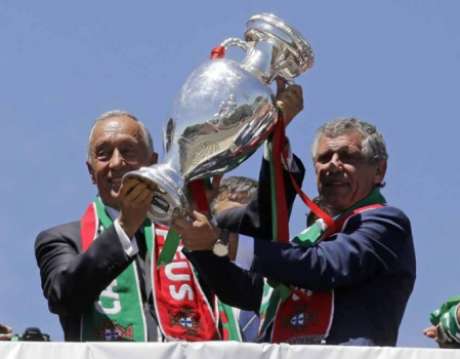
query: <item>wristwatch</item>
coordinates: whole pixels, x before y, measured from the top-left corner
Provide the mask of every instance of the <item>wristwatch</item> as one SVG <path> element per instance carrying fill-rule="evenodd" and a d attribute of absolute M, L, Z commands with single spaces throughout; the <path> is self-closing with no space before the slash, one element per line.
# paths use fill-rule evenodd
<path fill-rule="evenodd" d="M 220 235 L 216 242 L 215 243 L 212 250 L 215 255 L 221 257 L 223 257 L 228 256 L 229 252 L 229 231 L 226 229 L 224 229 L 220 231 Z"/>

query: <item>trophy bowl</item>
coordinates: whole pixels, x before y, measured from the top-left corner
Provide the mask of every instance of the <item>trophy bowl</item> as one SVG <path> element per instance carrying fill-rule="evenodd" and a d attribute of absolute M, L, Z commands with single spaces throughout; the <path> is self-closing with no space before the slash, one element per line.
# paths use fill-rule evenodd
<path fill-rule="evenodd" d="M 190 74 L 176 97 L 170 117 L 165 126 L 164 135 L 165 157 L 162 163 L 127 173 L 124 178 L 136 178 L 150 183 L 155 190 L 148 216 L 155 223 L 169 224 L 174 216 L 186 213 L 190 208 L 190 195 L 187 189 L 187 183 L 194 180 L 223 174 L 239 165 L 255 151 L 271 132 L 278 117 L 278 111 L 274 103 L 275 97 L 270 85 L 276 77 L 292 80 L 313 66 L 313 54 L 309 43 L 293 28 L 275 15 L 263 13 L 251 17 L 246 25 L 245 39 L 229 38 L 220 44 L 225 50 L 235 45 L 247 53 L 241 62 L 227 58 L 213 59 L 205 62 Z"/>

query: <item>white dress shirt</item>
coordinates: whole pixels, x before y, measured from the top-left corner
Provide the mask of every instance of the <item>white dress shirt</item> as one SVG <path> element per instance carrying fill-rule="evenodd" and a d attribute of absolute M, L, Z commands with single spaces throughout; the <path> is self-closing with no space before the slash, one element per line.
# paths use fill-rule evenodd
<path fill-rule="evenodd" d="M 135 256 L 138 252 L 138 247 L 136 241 L 129 238 L 121 226 L 119 222 L 119 211 L 113 208 L 106 206 L 109 215 L 112 219 L 116 218 L 113 222 L 115 229 L 121 244 L 126 254 L 130 257 Z"/>

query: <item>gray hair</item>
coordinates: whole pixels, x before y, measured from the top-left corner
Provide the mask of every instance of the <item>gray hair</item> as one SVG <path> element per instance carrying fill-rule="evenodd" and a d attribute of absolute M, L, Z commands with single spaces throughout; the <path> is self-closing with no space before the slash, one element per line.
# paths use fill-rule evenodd
<path fill-rule="evenodd" d="M 241 176 L 231 176 L 223 179 L 219 187 L 219 194 L 225 192 L 231 193 L 244 192 L 247 194 L 248 200 L 252 200 L 256 196 L 258 187 L 258 182 L 250 178 Z"/>
<path fill-rule="evenodd" d="M 362 145 L 362 155 L 371 163 L 376 163 L 381 160 L 387 160 L 388 156 L 385 143 L 382 134 L 380 134 L 375 126 L 371 124 L 352 117 L 347 118 L 340 118 L 326 123 L 317 130 L 312 146 L 312 157 L 314 161 L 316 158 L 317 148 L 319 143 L 319 139 L 323 136 L 334 138 L 350 132 L 358 132 L 363 136 Z"/>
<path fill-rule="evenodd" d="M 89 134 L 87 150 L 87 157 L 89 161 L 91 154 L 91 142 L 96 125 L 101 122 L 110 118 L 119 117 L 127 117 L 138 123 L 140 125 L 145 143 L 148 149 L 152 152 L 154 152 L 153 140 L 150 133 L 143 123 L 137 117 L 130 113 L 126 111 L 120 110 L 112 110 L 106 112 L 102 114 L 94 121 Z"/>
<path fill-rule="evenodd" d="M 210 206 L 213 213 L 215 214 L 218 203 L 224 200 L 228 199 L 229 194 L 244 193 L 246 194 L 246 198 L 245 202 L 240 204 L 245 204 L 256 198 L 257 195 L 258 183 L 257 181 L 247 177 L 239 176 L 230 176 L 223 179 L 220 184 L 216 194 L 211 202 Z"/>

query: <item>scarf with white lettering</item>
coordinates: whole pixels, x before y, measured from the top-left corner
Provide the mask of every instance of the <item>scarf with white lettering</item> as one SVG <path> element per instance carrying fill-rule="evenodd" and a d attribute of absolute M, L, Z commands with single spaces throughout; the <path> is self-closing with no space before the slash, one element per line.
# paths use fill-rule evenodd
<path fill-rule="evenodd" d="M 211 340 L 220 338 L 217 326 L 218 313 L 213 312 L 189 262 L 184 257 L 179 247 L 171 263 L 161 267 L 156 264 L 168 231 L 167 227 L 155 225 L 146 220 L 143 230 L 143 237 L 146 242 L 147 258 L 149 258 L 155 310 L 161 330 L 167 340 L 179 340 L 196 341 Z M 98 301 L 82 315 L 81 330 L 81 341 L 147 341 L 147 328 L 137 266 L 134 261 L 100 294 Z M 107 213 L 104 205 L 99 197 L 90 204 L 81 220 L 81 241 L 83 251 L 87 250 L 100 233 L 110 227 L 114 223 Z"/>

